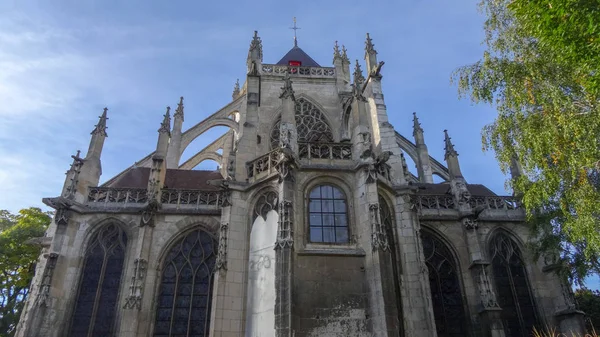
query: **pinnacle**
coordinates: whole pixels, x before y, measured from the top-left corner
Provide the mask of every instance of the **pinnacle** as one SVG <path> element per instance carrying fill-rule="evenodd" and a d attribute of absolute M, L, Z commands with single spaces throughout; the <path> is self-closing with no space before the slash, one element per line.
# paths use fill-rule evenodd
<path fill-rule="evenodd" d="M 161 126 L 158 130 L 159 133 L 170 133 L 170 108 L 171 107 L 167 106 L 163 121 L 162 120 Z"/>
<path fill-rule="evenodd" d="M 181 118 L 183 121 L 184 117 L 184 106 L 183 102 L 184 98 L 182 95 L 180 98 L 180 103 L 179 101 L 178 106 L 175 113 L 173 117 L 176 118 Z"/>
<path fill-rule="evenodd" d="M 347 54 L 347 50 L 345 46 L 343 44 L 342 47 L 342 61 L 347 63 L 349 64 L 350 62 Z"/>
<path fill-rule="evenodd" d="M 370 37 L 369 33 L 366 34 L 365 51 L 370 54 L 375 53 L 375 54 L 377 53 L 374 48 L 374 43 L 373 45 L 372 40 Z"/>
<path fill-rule="evenodd" d="M 414 135 L 418 132 L 422 133 L 423 131 L 423 130 L 419 122 L 418 118 L 415 111 L 414 113 L 413 111 L 413 135 Z"/>
<path fill-rule="evenodd" d="M 93 135 L 100 135 L 105 137 L 107 136 L 106 129 L 107 129 L 106 122 L 108 118 L 107 115 L 108 108 L 106 107 L 105 107 L 101 116 L 99 116 L 99 121 L 92 132 L 90 133 Z"/>
<path fill-rule="evenodd" d="M 232 95 L 232 99 L 234 99 L 234 100 L 239 96 L 240 90 L 240 86 L 239 79 L 237 79 L 235 85 L 234 84 L 234 89 Z"/>
<path fill-rule="evenodd" d="M 354 84 L 357 85 L 363 83 L 365 79 L 362 73 L 362 70 L 360 65 L 358 59 L 356 61 L 354 73 L 353 72 L 354 78 Z"/>
<path fill-rule="evenodd" d="M 340 51 L 338 44 L 338 41 L 335 41 L 334 48 L 334 63 L 335 61 L 335 60 L 342 57 Z"/>
<path fill-rule="evenodd" d="M 447 158 L 449 156 L 458 156 L 458 154 L 455 149 L 453 143 L 452 145 L 451 139 L 448 134 L 447 130 L 444 130 L 445 138 L 445 158 Z"/>

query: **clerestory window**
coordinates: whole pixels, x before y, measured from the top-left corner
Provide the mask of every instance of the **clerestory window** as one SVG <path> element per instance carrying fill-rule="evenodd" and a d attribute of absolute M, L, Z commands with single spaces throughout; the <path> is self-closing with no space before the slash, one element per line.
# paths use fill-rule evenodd
<path fill-rule="evenodd" d="M 349 238 L 347 208 L 347 203 L 345 195 L 339 188 L 329 185 L 319 185 L 312 189 L 309 195 L 309 224 L 310 242 L 319 243 L 345 243 L 349 242 Z"/>

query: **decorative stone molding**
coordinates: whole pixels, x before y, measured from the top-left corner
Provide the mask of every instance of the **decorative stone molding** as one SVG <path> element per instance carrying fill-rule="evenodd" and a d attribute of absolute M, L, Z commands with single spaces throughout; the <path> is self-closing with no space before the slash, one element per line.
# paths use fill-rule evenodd
<path fill-rule="evenodd" d="M 130 294 L 126 299 L 123 309 L 141 309 L 141 303 L 143 291 L 144 281 L 146 273 L 147 266 L 147 262 L 145 259 L 137 258 L 134 262 L 134 274 L 132 277 L 130 287 Z"/>
<path fill-rule="evenodd" d="M 379 250 L 384 251 L 389 251 L 389 244 L 386 232 L 382 225 L 380 220 L 379 203 L 369 204 L 369 215 L 371 224 L 372 234 L 372 248 L 374 252 Z"/>
<path fill-rule="evenodd" d="M 286 248 L 293 248 L 293 205 L 291 201 L 287 200 L 283 200 L 279 205 L 279 224 L 277 240 L 275 244 L 275 249 Z"/>
<path fill-rule="evenodd" d="M 50 289 L 52 282 L 53 275 L 57 260 L 59 255 L 56 253 L 50 253 L 43 255 L 47 260 L 43 274 L 39 292 L 36 299 L 37 305 L 41 306 L 48 307 L 49 303 L 48 302 L 50 298 Z"/>
<path fill-rule="evenodd" d="M 277 160 L 276 166 L 275 167 L 278 172 L 279 176 L 279 180 L 280 184 L 282 181 L 295 182 L 294 171 L 297 166 L 296 161 L 292 153 L 285 149 L 282 149 L 279 153 Z"/>
<path fill-rule="evenodd" d="M 227 245 L 228 239 L 229 223 L 221 223 L 220 227 L 220 231 L 218 249 L 217 257 L 215 265 L 215 270 L 227 270 Z"/>
<path fill-rule="evenodd" d="M 253 213 L 253 221 L 260 215 L 265 221 L 268 214 L 272 210 L 276 210 L 278 205 L 278 194 L 273 191 L 269 191 L 262 194 L 258 199 L 254 208 Z"/>
<path fill-rule="evenodd" d="M 377 170 L 374 164 L 370 164 L 365 167 L 366 179 L 366 183 L 368 184 L 375 183 L 377 180 L 377 174 L 378 176 Z"/>
<path fill-rule="evenodd" d="M 486 271 L 487 265 L 483 264 L 479 264 L 476 273 L 476 281 L 478 288 L 480 296 L 481 303 L 484 309 L 489 309 L 493 308 L 495 309 L 500 308 L 496 298 L 495 292 L 493 291 L 489 277 Z"/>
<path fill-rule="evenodd" d="M 462 220 L 464 226 L 466 230 L 474 230 L 478 229 L 478 222 L 476 218 L 471 217 L 467 217 Z"/>
<path fill-rule="evenodd" d="M 55 223 L 60 226 L 66 226 L 68 223 L 72 214 L 72 212 L 69 208 L 65 207 L 61 207 L 56 210 L 55 217 Z"/>
<path fill-rule="evenodd" d="M 152 226 L 152 228 L 155 224 L 154 223 L 154 216 L 157 214 L 161 207 L 160 203 L 155 199 L 151 199 L 148 203 L 146 207 L 143 209 L 142 214 L 140 226 L 142 227 L 146 225 Z"/>

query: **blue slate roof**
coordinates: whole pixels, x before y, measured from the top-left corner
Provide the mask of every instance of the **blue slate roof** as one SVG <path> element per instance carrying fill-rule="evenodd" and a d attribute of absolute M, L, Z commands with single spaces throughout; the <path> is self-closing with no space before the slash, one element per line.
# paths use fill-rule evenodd
<path fill-rule="evenodd" d="M 294 46 L 276 65 L 288 65 L 289 61 L 300 61 L 302 66 L 322 67 L 315 61 L 298 46 Z"/>

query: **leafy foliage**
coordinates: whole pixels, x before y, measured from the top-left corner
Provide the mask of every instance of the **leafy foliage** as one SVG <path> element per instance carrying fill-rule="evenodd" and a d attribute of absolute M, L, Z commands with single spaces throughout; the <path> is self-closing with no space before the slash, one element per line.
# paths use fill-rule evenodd
<path fill-rule="evenodd" d="M 593 329 L 600 329 L 600 290 L 592 290 L 585 288 L 580 288 L 575 291 L 575 297 L 580 309 L 585 312 Z M 591 326 L 589 330 L 592 330 Z"/>
<path fill-rule="evenodd" d="M 559 247 L 575 281 L 581 282 L 588 274 L 600 272 L 600 215 L 599 211 L 600 195 L 600 2 L 592 0 L 481 0 L 480 7 L 487 17 L 485 24 L 487 50 L 479 62 L 459 68 L 453 75 L 453 80 L 458 84 L 460 97 L 469 96 L 472 101 L 493 104 L 499 112 L 496 120 L 481 131 L 485 150 L 494 150 L 502 170 L 506 173 L 514 160 L 522 166 L 523 175 L 507 184 L 521 197 L 536 237 L 535 252 L 539 255 Z"/>
<path fill-rule="evenodd" d="M 22 209 L 16 216 L 5 210 L 0 210 L 0 336 L 13 336 L 22 308 L 29 292 L 29 286 L 34 275 L 35 265 L 40 253 L 40 248 L 26 243 L 29 239 L 43 236 L 51 220 L 50 215 L 37 208 Z"/>

